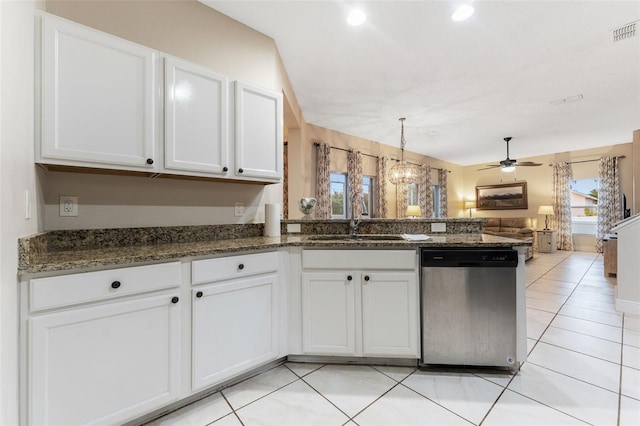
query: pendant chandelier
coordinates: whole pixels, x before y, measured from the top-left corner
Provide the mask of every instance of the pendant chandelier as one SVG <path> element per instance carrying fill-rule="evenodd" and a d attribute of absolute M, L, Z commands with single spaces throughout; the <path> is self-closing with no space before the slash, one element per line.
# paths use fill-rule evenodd
<path fill-rule="evenodd" d="M 392 166 L 389 171 L 389 178 L 390 182 L 396 185 L 404 185 L 418 182 L 420 178 L 421 170 L 420 166 L 414 164 L 408 163 L 404 161 L 404 149 L 406 142 L 404 135 L 404 124 L 405 118 L 399 118 L 401 125 L 401 137 L 400 141 L 401 149 L 401 158 L 400 162 Z"/>

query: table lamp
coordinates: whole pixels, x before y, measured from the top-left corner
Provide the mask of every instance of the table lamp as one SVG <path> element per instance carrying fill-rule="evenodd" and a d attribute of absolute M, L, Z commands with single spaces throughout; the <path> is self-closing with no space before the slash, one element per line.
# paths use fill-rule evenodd
<path fill-rule="evenodd" d="M 472 216 L 472 209 L 475 208 L 476 208 L 476 204 L 475 200 L 472 200 L 468 201 L 464 201 L 464 209 L 469 209 L 469 212 L 471 218 Z"/>
<path fill-rule="evenodd" d="M 417 205 L 408 205 L 406 211 L 406 216 L 411 218 L 415 218 L 421 216 L 421 210 L 419 206 Z"/>
<path fill-rule="evenodd" d="M 548 221 L 549 216 L 553 216 L 554 214 L 553 206 L 547 205 L 540 205 L 537 213 L 540 215 L 544 214 L 545 216 L 545 226 L 544 230 L 549 230 L 549 226 Z"/>

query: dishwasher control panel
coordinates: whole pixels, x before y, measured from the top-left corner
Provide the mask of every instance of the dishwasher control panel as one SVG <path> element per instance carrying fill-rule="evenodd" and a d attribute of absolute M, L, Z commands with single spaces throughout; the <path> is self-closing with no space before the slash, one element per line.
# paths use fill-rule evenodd
<path fill-rule="evenodd" d="M 493 248 L 489 249 L 483 248 L 479 249 L 469 248 L 452 248 L 450 249 L 442 248 L 436 249 L 422 249 L 421 254 L 421 265 L 424 267 L 454 267 L 458 266 L 463 267 L 475 266 L 480 267 L 516 267 L 518 263 L 518 254 L 516 250 L 508 248 Z"/>

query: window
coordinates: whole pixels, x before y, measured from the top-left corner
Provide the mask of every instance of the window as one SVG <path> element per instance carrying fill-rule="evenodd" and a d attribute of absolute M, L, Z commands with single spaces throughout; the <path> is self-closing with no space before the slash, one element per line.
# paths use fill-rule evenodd
<path fill-rule="evenodd" d="M 336 173 L 332 172 L 330 175 L 330 185 L 331 207 L 331 218 L 347 218 L 346 210 L 347 202 L 347 177 L 346 173 Z"/>
<path fill-rule="evenodd" d="M 330 177 L 331 214 L 331 218 L 337 219 L 344 218 L 342 219 L 350 218 L 350 204 L 349 200 L 351 195 L 348 188 L 348 178 L 346 173 L 331 172 Z M 375 178 L 371 176 L 364 176 L 362 180 L 362 193 L 364 198 L 364 202 L 370 218 L 372 216 L 374 205 Z"/>
<path fill-rule="evenodd" d="M 367 209 L 368 215 L 369 217 L 373 217 L 374 199 L 374 177 L 370 176 L 363 176 L 362 185 L 362 191 L 364 199 L 364 203 Z"/>
<path fill-rule="evenodd" d="M 407 205 L 420 205 L 419 198 L 419 184 L 414 183 L 408 184 L 407 191 Z M 432 185 L 433 201 L 433 210 L 434 214 L 433 217 L 438 218 L 440 217 L 440 189 L 439 185 Z"/>
<path fill-rule="evenodd" d="M 590 178 L 571 181 L 571 200 L 572 234 L 590 234 L 595 235 L 597 230 L 597 209 L 598 197 L 599 179 L 595 178 Z"/>

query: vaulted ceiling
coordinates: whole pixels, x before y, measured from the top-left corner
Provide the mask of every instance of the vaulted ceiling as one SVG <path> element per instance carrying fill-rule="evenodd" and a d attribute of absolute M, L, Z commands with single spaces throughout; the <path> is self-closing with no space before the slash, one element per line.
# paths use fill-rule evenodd
<path fill-rule="evenodd" d="M 519 158 L 630 142 L 633 129 L 640 129 L 640 34 L 614 42 L 613 30 L 635 21 L 640 31 L 640 1 L 601 0 L 497 1 L 487 0 L 465 1 L 475 7 L 475 13 L 465 21 L 453 22 L 450 15 L 463 1 L 303 1 L 229 1 L 201 0 L 205 4 L 273 38 L 279 50 L 306 122 L 393 146 L 399 146 L 400 126 L 398 117 L 405 117 L 406 149 L 462 165 L 495 162 L 505 158 L 506 148 L 502 137 L 511 136 L 511 158 Z M 346 15 L 356 6 L 365 12 L 367 19 L 363 25 L 355 27 L 346 24 Z"/>

